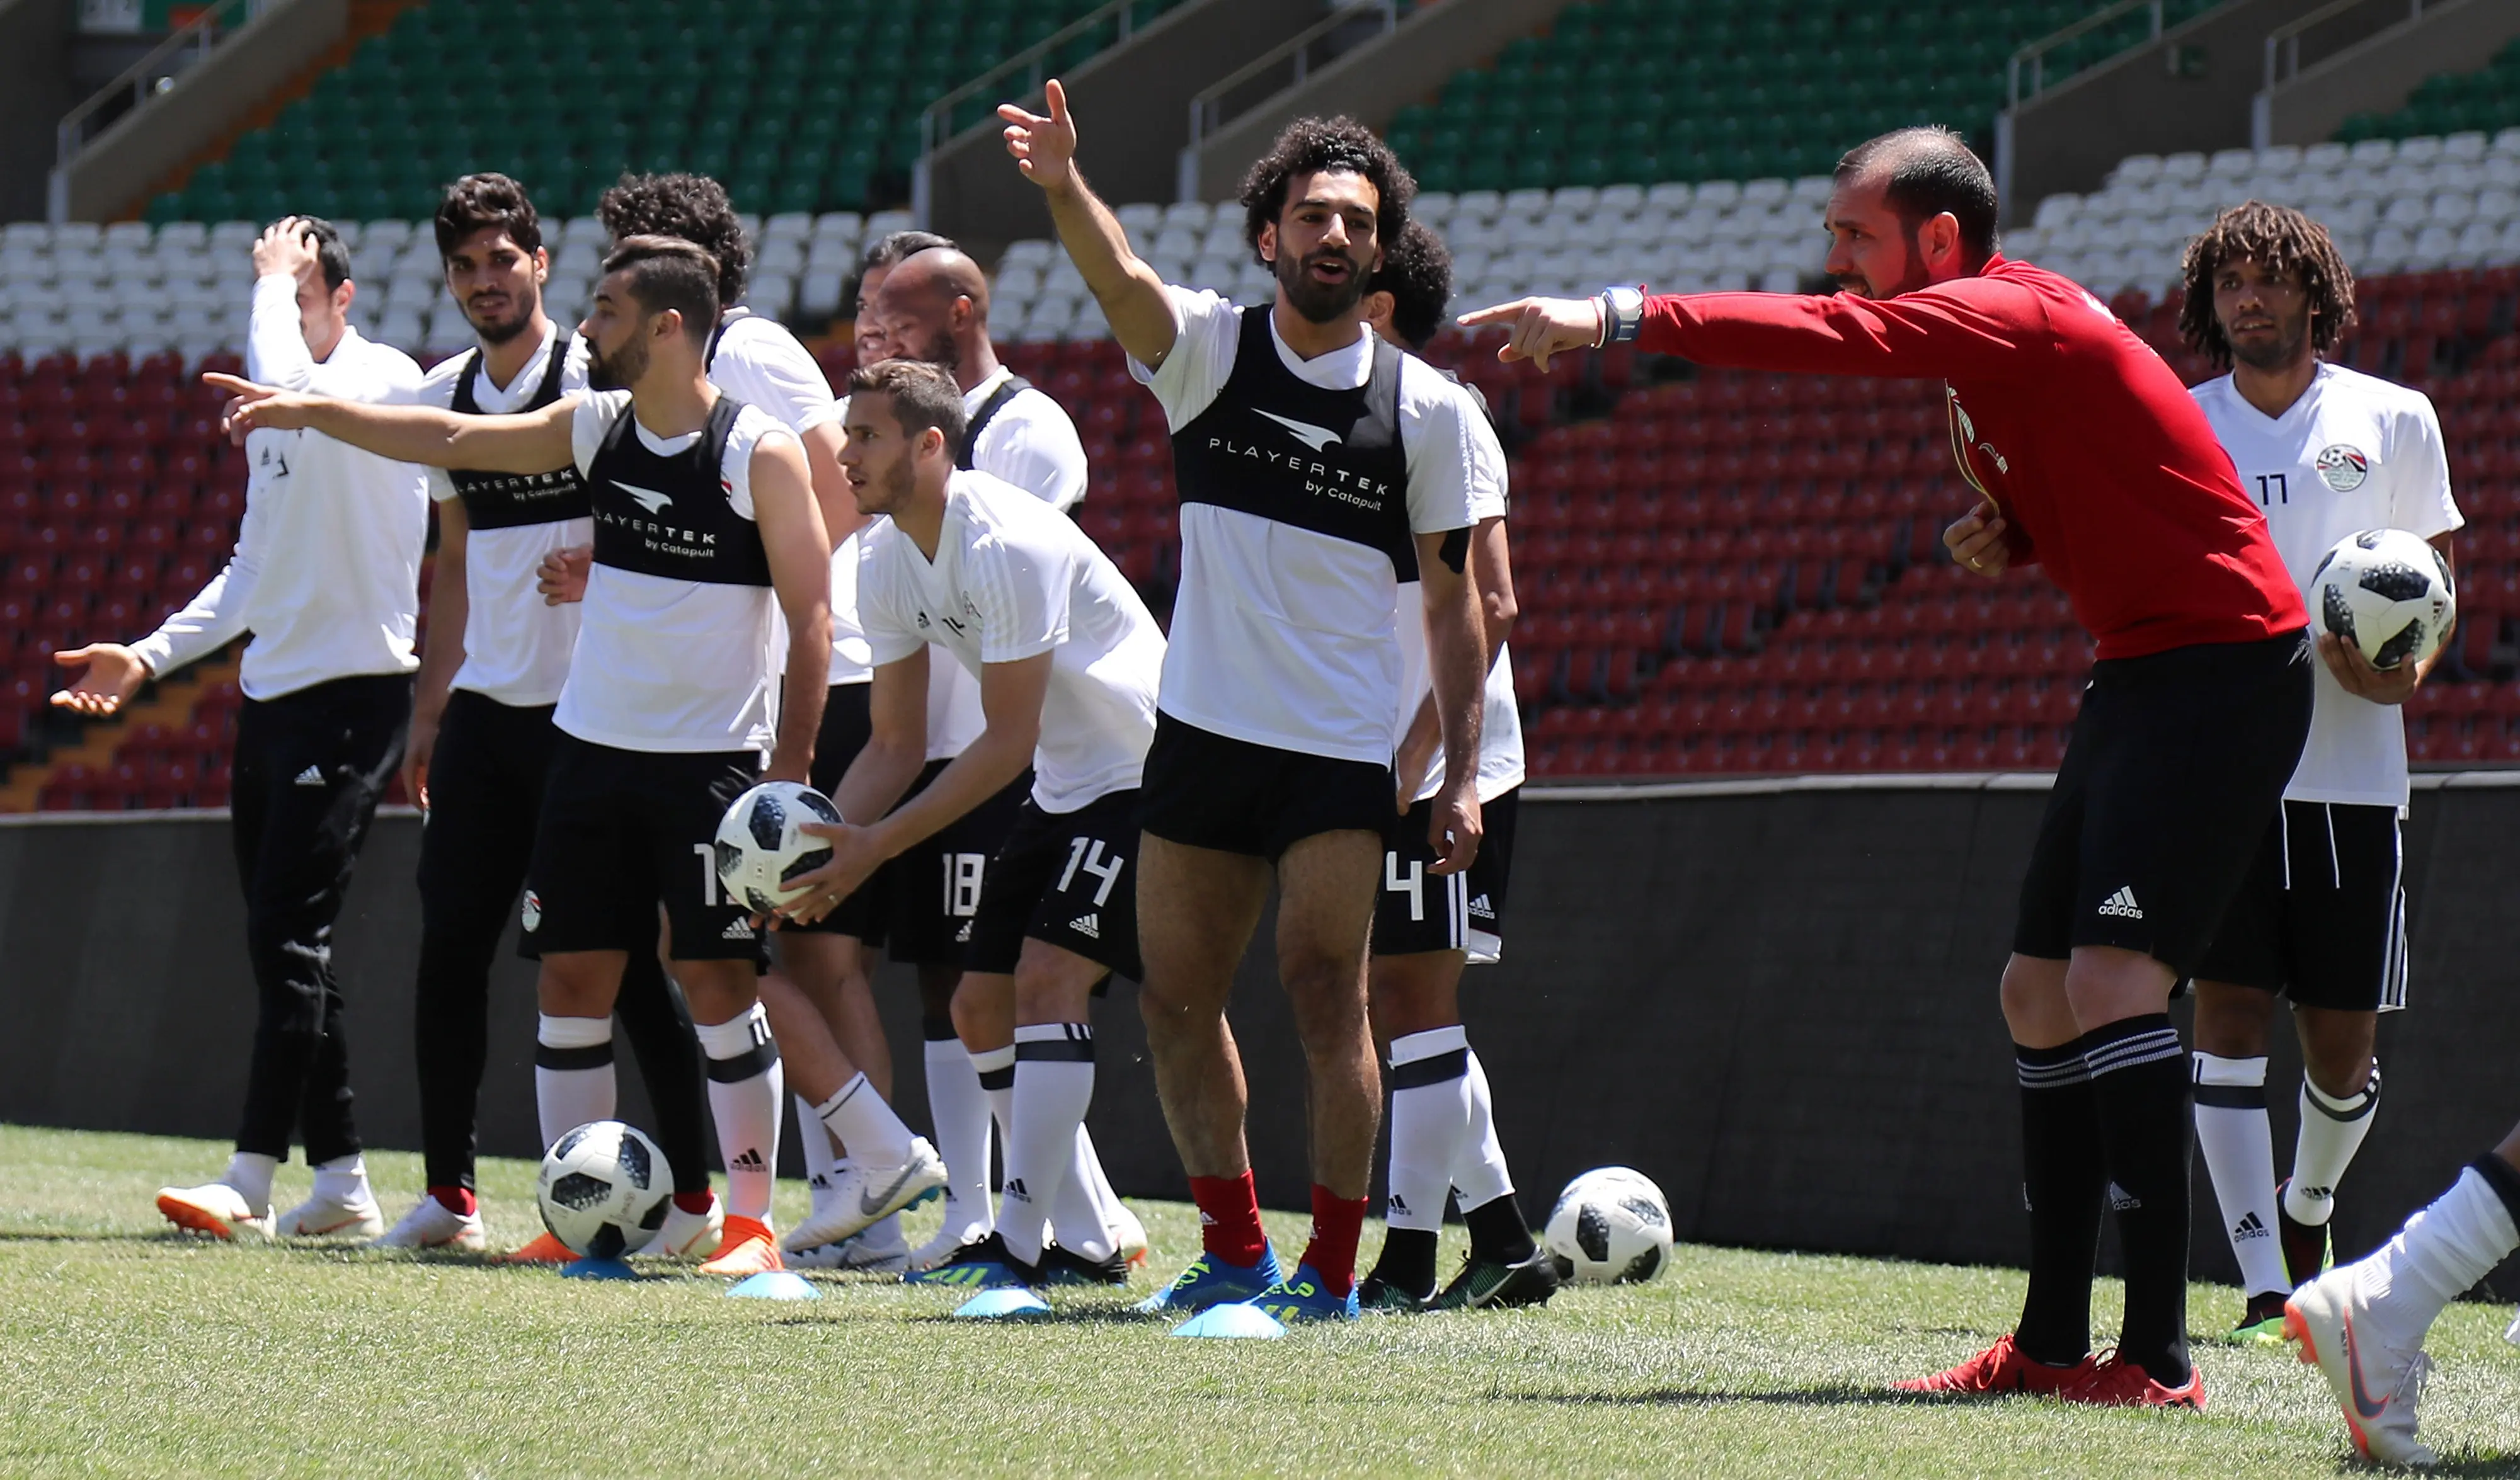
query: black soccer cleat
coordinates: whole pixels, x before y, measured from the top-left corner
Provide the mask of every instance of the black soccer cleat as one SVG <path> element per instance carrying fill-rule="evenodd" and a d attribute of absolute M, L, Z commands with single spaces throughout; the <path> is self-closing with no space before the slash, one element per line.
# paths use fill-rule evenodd
<path fill-rule="evenodd" d="M 2307 1225 L 2294 1220 L 2286 1210 L 2283 1193 L 2290 1182 L 2289 1178 L 2278 1184 L 2275 1202 L 2280 1246 L 2285 1260 L 2287 1277 L 2297 1289 L 2318 1276 L 2333 1264 L 2328 1224 Z"/>
<path fill-rule="evenodd" d="M 1125 1285 L 1129 1278 L 1129 1265 L 1116 1250 L 1101 1260 L 1090 1260 L 1053 1242 L 1045 1246 L 1039 1268 L 1042 1283 L 1050 1285 L 1095 1285 L 1110 1287 Z"/>
<path fill-rule="evenodd" d="M 1429 1300 L 1383 1278 L 1378 1275 L 1370 1275 L 1357 1285 L 1356 1292 L 1360 1315 L 1419 1315 L 1429 1309 Z"/>
<path fill-rule="evenodd" d="M 1546 1249 L 1537 1249 L 1526 1259 L 1513 1263 L 1466 1256 L 1461 1272 L 1430 1303 L 1430 1310 L 1511 1308 L 1544 1305 L 1555 1294 L 1562 1283 L 1557 1269 Z"/>

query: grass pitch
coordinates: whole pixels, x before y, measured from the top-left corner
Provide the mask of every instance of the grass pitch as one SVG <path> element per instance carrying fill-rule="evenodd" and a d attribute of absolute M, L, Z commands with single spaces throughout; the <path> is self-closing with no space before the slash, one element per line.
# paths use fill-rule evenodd
<path fill-rule="evenodd" d="M 671 1272 L 637 1285 L 587 1284 L 471 1258 L 408 1257 L 338 1247 L 229 1246 L 166 1232 L 150 1199 L 157 1186 L 215 1176 L 226 1147 L 199 1141 L 0 1128 L 0 1350 L 12 1370 L 0 1416 L 0 1474 L 623 1475 L 1358 1473 L 2026 1476 L 2329 1474 L 2356 1467 L 2323 1387 L 2286 1354 L 2199 1345 L 2212 1411 L 2197 1416 L 2075 1410 L 2043 1401 L 1949 1404 L 1895 1399 L 1885 1382 L 1958 1360 L 2009 1326 L 2020 1290 L 2016 1273 L 1688 1247 L 1654 1285 L 1568 1291 L 1545 1311 L 1381 1319 L 1262 1342 L 1180 1342 L 1125 1308 L 1195 1249 L 1194 1214 L 1183 1204 L 1136 1203 L 1155 1244 L 1155 1270 L 1123 1294 L 1063 1297 L 1057 1322 L 1005 1328 L 946 1320 L 956 1296 L 857 1277 L 817 1277 L 827 1299 L 790 1305 L 722 1299 L 723 1282 Z M 2443 1369 L 2425 1403 L 2424 1430 L 2457 1473 L 2520 1475 L 2519 1357 L 2498 1339 L 2506 1312 L 2471 1304 L 2445 1316 L 2431 1346 Z M 493 1245 L 511 1248 L 536 1230 L 529 1163 L 497 1161 L 482 1173 Z M 416 1156 L 371 1155 L 389 1221 L 416 1192 Z M 2237 1297 L 2200 1286 L 2196 1323 L 2211 1330 Z M 1272 1217 L 1282 1250 L 1300 1247 L 1301 1220 Z M 305 1169 L 288 1167 L 276 1202 L 303 1194 Z M 782 1187 L 782 1222 L 802 1210 L 802 1188 Z"/>

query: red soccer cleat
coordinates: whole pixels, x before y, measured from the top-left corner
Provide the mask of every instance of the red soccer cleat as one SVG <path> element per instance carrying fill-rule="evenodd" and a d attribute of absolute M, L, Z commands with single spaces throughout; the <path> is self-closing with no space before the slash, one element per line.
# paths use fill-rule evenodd
<path fill-rule="evenodd" d="M 2075 1366 L 2058 1368 L 2031 1359 L 2022 1353 L 2009 1332 L 1983 1353 L 1948 1370 L 1921 1378 L 1894 1382 L 1892 1390 L 1911 1393 L 1965 1395 L 2060 1394 L 2070 1387 L 2090 1379 L 2094 1369 L 2094 1359 L 2088 1355 Z"/>
<path fill-rule="evenodd" d="M 2085 1379 L 2057 1394 L 2063 1401 L 2095 1406 L 2181 1409 L 2201 1413 L 2206 1406 L 2200 1371 L 2191 1365 L 2190 1378 L 2175 1389 L 2154 1379 L 2144 1368 L 2112 1351 L 2091 1363 Z"/>

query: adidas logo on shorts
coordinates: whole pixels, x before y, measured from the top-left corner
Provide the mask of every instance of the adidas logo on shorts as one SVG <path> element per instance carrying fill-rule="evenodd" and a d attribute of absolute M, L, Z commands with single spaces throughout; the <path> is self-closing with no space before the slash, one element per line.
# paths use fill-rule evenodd
<path fill-rule="evenodd" d="M 1076 933 L 1089 939 L 1100 940 L 1099 912 L 1081 916 L 1070 921 L 1069 928 Z"/>
<path fill-rule="evenodd" d="M 972 926 L 970 922 L 967 920 L 960 928 L 954 937 L 957 944 L 967 944 L 970 941 Z"/>
<path fill-rule="evenodd" d="M 2230 1237 L 2235 1241 L 2242 1241 L 2270 1236 L 2270 1232 L 2255 1211 L 2250 1211 L 2233 1227 Z"/>
<path fill-rule="evenodd" d="M 2113 1181 L 2106 1186 L 2108 1203 L 2112 1211 L 2122 1212 L 2141 1208 L 2141 1201 Z"/>
<path fill-rule="evenodd" d="M 1483 892 L 1470 900 L 1466 910 L 1473 917 L 1494 919 L 1494 910 L 1488 895 Z"/>
<path fill-rule="evenodd" d="M 722 932 L 721 940 L 753 940 L 757 938 L 748 919 L 739 918 L 731 922 Z"/>
<path fill-rule="evenodd" d="M 2132 893 L 2131 887 L 2122 887 L 2096 908 L 2096 914 L 2139 920 L 2144 918 L 2143 913 Z"/>
<path fill-rule="evenodd" d="M 326 781 L 317 765 L 310 764 L 294 777 L 293 785 L 304 786 L 323 786 Z"/>

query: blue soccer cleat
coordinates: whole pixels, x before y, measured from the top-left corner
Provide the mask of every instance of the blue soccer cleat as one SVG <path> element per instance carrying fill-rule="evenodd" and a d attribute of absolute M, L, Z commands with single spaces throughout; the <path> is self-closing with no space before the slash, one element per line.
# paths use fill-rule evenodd
<path fill-rule="evenodd" d="M 1194 1314 L 1220 1305 L 1243 1302 L 1275 1286 L 1281 1278 L 1281 1267 L 1273 1248 L 1265 1244 L 1257 1265 L 1246 1267 L 1234 1265 L 1209 1252 L 1203 1252 L 1168 1285 L 1134 1308 L 1141 1314 Z"/>
<path fill-rule="evenodd" d="M 1017 1260 L 1007 1248 L 1001 1234 L 994 1233 L 963 1245 L 946 1262 L 934 1268 L 906 1274 L 905 1282 L 948 1287 L 971 1292 L 1038 1287 L 1043 1281 L 1040 1271 Z"/>
<path fill-rule="evenodd" d="M 1298 1265 L 1294 1272 L 1245 1302 L 1249 1307 L 1265 1313 L 1286 1326 L 1306 1322 L 1352 1320 L 1360 1319 L 1360 1303 L 1353 1288 L 1341 1295 L 1332 1296 L 1310 1265 Z"/>

